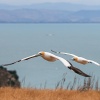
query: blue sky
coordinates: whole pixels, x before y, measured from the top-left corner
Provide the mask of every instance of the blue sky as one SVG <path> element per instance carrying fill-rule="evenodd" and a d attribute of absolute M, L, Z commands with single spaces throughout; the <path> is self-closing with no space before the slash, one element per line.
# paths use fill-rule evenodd
<path fill-rule="evenodd" d="M 29 6 L 29 4 L 38 3 L 51 2 L 62 2 L 75 3 L 89 5 L 100 5 L 100 0 L 0 0 L 0 3 L 14 5 L 24 5 L 28 4 Z"/>

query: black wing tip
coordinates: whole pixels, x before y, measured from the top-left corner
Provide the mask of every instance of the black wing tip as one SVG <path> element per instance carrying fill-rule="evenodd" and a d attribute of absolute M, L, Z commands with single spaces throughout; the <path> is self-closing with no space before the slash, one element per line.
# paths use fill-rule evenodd
<path fill-rule="evenodd" d="M 4 64 L 0 65 L 0 67 L 2 67 L 12 65 L 16 63 L 21 61 L 22 60 L 17 60 L 19 61 L 16 61 L 12 63 Z"/>
<path fill-rule="evenodd" d="M 57 52 L 53 50 L 50 50 L 55 53 L 59 53 L 61 52 Z"/>
<path fill-rule="evenodd" d="M 84 73 L 85 75 L 83 76 L 88 77 L 92 77 L 89 75 Z"/>
<path fill-rule="evenodd" d="M 1 66 L 0 64 L 0 67 L 2 67 L 6 66 L 6 64 L 2 64 Z"/>
<path fill-rule="evenodd" d="M 91 77 L 91 76 L 85 73 L 79 69 L 75 67 L 71 66 L 72 67 L 68 67 L 69 69 L 74 71 L 76 73 L 82 76 L 87 77 Z"/>
<path fill-rule="evenodd" d="M 57 52 L 51 49 L 52 52 L 56 53 Z"/>

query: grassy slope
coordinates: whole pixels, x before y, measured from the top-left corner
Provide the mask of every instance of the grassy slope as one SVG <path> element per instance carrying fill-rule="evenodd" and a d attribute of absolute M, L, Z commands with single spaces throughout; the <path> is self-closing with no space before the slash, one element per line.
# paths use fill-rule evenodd
<path fill-rule="evenodd" d="M 32 89 L 18 88 L 20 89 L 16 88 L 0 88 L 0 100 L 100 100 L 100 90 L 99 92 L 97 91 L 92 90 L 86 91 L 82 91 L 82 92 L 75 90 L 77 91 L 73 90 L 63 90 L 65 89 L 60 90 L 60 89 L 55 90 L 43 89 L 39 90 L 41 89 Z"/>

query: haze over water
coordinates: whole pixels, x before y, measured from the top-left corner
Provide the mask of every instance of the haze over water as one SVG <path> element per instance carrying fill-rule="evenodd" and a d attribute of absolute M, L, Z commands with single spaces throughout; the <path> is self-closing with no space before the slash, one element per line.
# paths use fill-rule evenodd
<path fill-rule="evenodd" d="M 81 24 L 75 23 L 77 24 L 0 24 L 0 65 L 3 64 L 12 62 L 31 55 L 36 54 L 40 51 L 44 51 L 51 52 L 51 48 L 53 50 L 66 52 L 75 54 L 79 56 L 85 57 L 85 58 L 93 60 L 99 63 L 100 63 L 100 54 L 99 56 L 100 48 L 100 24 Z M 39 88 L 44 86 L 46 82 L 46 88 L 54 88 L 58 81 L 62 79 L 64 73 L 67 73 L 66 78 L 66 82 L 65 87 L 66 87 L 68 83 L 72 81 L 75 76 L 80 80 L 80 84 L 84 80 L 83 76 L 78 75 L 64 66 L 60 61 L 53 62 L 53 63 L 45 61 L 45 60 L 40 57 L 36 57 L 38 58 L 31 59 L 27 61 L 20 62 L 10 66 L 5 67 L 10 70 L 16 70 L 19 76 L 19 78 L 22 83 L 23 86 L 26 87 L 30 86 Z M 93 64 L 83 65 L 79 64 L 75 62 L 71 61 L 71 56 L 67 56 L 58 54 L 55 55 L 57 55 L 64 58 L 69 61 L 76 67 L 80 69 L 86 73 L 94 76 L 99 79 L 100 77 L 100 67 L 97 66 Z"/>

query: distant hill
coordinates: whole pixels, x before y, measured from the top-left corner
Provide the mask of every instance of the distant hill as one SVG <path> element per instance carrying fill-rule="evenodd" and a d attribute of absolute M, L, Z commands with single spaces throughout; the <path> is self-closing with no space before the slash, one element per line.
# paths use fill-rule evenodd
<path fill-rule="evenodd" d="M 93 6 L 79 5 L 75 4 L 61 3 L 44 3 L 42 4 L 38 4 L 19 6 L 3 5 L 2 3 L 0 6 L 0 22 L 3 23 L 18 23 L 16 22 L 23 23 L 21 22 L 26 23 L 49 23 L 47 22 L 52 23 L 80 23 L 82 22 L 93 23 L 97 22 L 98 24 L 100 21 L 100 6 Z"/>
<path fill-rule="evenodd" d="M 20 6 L 16 5 L 18 6 L 14 5 L 0 4 L 0 9 L 11 10 L 20 9 L 24 9 L 22 8 L 27 9 L 41 9 L 56 10 L 62 10 L 73 11 L 88 10 L 100 10 L 100 6 L 85 5 L 80 4 L 70 3 L 61 2 L 59 3 L 37 3 L 29 5 L 22 5 Z"/>

